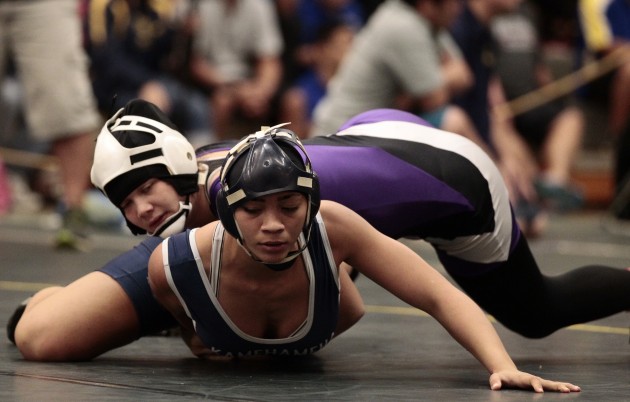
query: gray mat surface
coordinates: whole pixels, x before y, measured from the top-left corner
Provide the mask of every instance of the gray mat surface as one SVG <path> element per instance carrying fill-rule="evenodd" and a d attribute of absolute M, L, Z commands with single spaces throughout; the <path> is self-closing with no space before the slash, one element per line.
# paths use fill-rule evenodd
<path fill-rule="evenodd" d="M 519 368 L 544 376 L 574 382 L 582 387 L 583 393 L 567 395 L 548 393 L 541 395 L 515 390 L 491 392 L 487 384 L 488 375 L 476 360 L 455 343 L 433 319 L 406 306 L 362 276 L 357 283 L 368 307 L 368 314 L 353 328 L 333 341 L 319 353 L 308 358 L 258 361 L 204 362 L 193 357 L 180 339 L 172 337 L 149 337 L 85 363 L 36 363 L 24 361 L 17 350 L 3 335 L 0 343 L 0 401 L 140 401 L 205 400 L 228 401 L 301 401 L 342 400 L 511 401 L 543 400 L 619 401 L 630 400 L 630 374 L 629 315 L 624 313 L 602 320 L 562 330 L 542 340 L 528 340 L 494 324 Z M 0 220 L 0 321 L 3 327 L 16 305 L 27 296 L 47 284 L 64 284 L 94 269 L 135 243 L 137 239 L 120 235 L 98 234 L 96 247 L 89 253 L 54 252 L 49 246 L 52 234 L 40 228 Z M 630 265 L 630 238 L 608 234 L 600 228 L 601 214 L 590 212 L 554 218 L 548 232 L 542 239 L 531 242 L 532 248 L 544 272 L 550 274 L 564 272 L 574 266 L 599 263 L 624 267 Z M 422 243 L 409 243 L 435 266 L 440 267 L 432 250 Z"/>

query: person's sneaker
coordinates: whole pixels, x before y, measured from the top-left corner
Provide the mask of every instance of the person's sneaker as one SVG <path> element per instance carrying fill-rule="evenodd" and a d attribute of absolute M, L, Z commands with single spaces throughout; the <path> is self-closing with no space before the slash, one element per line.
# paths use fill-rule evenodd
<path fill-rule="evenodd" d="M 87 232 L 88 224 L 88 220 L 85 212 L 80 209 L 70 209 L 63 214 L 63 223 L 55 238 L 55 246 L 57 249 L 83 251 L 88 251 L 89 247 L 89 240 Z"/>
<path fill-rule="evenodd" d="M 535 187 L 538 195 L 541 200 L 552 209 L 561 212 L 569 212 L 581 208 L 584 204 L 584 195 L 580 190 L 571 186 L 557 184 L 546 180 L 542 179 L 535 182 Z"/>
<path fill-rule="evenodd" d="M 31 297 L 26 298 L 28 299 L 23 300 L 20 304 L 16 309 L 9 319 L 7 325 L 7 336 L 10 341 L 15 345 L 15 332 L 17 325 L 23 314 L 28 303 L 31 299 Z"/>
<path fill-rule="evenodd" d="M 514 207 L 514 211 L 515 217 L 522 232 L 527 238 L 535 238 L 540 237 L 547 228 L 548 220 L 548 215 L 538 204 L 529 202 L 525 200 L 519 200 Z"/>

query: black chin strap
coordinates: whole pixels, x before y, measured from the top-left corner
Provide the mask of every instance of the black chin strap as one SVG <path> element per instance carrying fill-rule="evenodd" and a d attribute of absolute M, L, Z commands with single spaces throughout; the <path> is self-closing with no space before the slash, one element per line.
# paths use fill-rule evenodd
<path fill-rule="evenodd" d="M 297 257 L 301 255 L 306 248 L 308 244 L 307 242 L 304 242 L 303 246 L 299 248 L 299 249 L 289 253 L 283 260 L 277 263 L 271 263 L 263 261 L 252 253 L 245 245 L 240 239 L 236 239 L 238 243 L 253 260 L 261 263 L 267 267 L 275 271 L 283 271 L 288 269 L 294 264 Z"/>

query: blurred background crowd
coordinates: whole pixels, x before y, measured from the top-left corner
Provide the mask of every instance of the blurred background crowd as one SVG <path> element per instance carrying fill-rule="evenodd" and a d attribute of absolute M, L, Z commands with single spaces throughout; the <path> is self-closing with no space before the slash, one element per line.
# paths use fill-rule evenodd
<path fill-rule="evenodd" d="M 89 172 L 94 140 L 103 123 L 132 98 L 143 98 L 161 107 L 195 146 L 240 137 L 262 126 L 286 122 L 302 138 L 334 133 L 346 119 L 373 108 L 397 108 L 413 112 L 439 128 L 471 138 L 495 159 L 506 181 L 517 217 L 527 236 L 540 236 L 550 215 L 579 210 L 590 205 L 608 208 L 615 223 L 630 223 L 630 155 L 630 45 L 630 1 L 626 0 L 385 0 L 59 0 L 0 1 L 0 216 L 21 210 L 34 211 L 50 208 L 60 217 L 57 246 L 70 244 L 92 224 L 118 224 L 121 218 L 89 185 Z M 601 152 L 609 159 L 603 173 L 576 168 L 584 151 Z"/>

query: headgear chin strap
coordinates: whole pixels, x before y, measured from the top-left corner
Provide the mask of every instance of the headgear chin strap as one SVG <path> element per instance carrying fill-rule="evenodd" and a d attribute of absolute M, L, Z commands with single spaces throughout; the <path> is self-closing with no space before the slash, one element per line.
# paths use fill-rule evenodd
<path fill-rule="evenodd" d="M 241 238 L 237 238 L 237 242 L 252 259 L 263 264 L 267 267 L 275 271 L 283 271 L 291 267 L 295 261 L 298 256 L 306 249 L 308 243 L 304 237 L 304 233 L 301 233 L 297 243 L 301 246 L 297 250 L 290 252 L 285 258 L 280 261 L 276 263 L 265 262 L 253 254 L 242 241 Z"/>
<path fill-rule="evenodd" d="M 149 235 L 165 238 L 170 236 L 181 232 L 185 229 L 186 219 L 192 208 L 192 206 L 187 197 L 186 202 L 179 202 L 179 210 L 164 221 L 153 233 L 149 233 Z"/>

